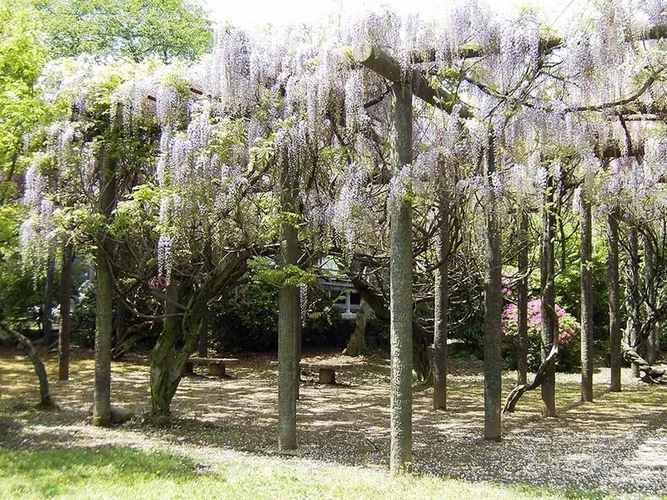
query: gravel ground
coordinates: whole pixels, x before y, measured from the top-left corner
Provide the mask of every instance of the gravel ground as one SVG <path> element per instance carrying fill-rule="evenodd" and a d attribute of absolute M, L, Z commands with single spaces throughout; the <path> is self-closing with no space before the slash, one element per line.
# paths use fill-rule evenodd
<path fill-rule="evenodd" d="M 623 393 L 607 393 L 609 371 L 602 369 L 595 375 L 595 403 L 579 403 L 578 375 L 557 375 L 558 418 L 542 418 L 538 391 L 526 394 L 517 406 L 517 412 L 503 418 L 503 441 L 493 442 L 483 441 L 483 390 L 480 364 L 454 361 L 449 380 L 448 411 L 430 410 L 430 391 L 415 387 L 413 462 L 414 472 L 439 474 L 466 480 L 551 486 L 558 489 L 605 493 L 614 497 L 641 498 L 667 496 L 667 386 L 649 386 L 631 378 L 629 371 L 623 373 Z M 35 412 L 25 400 L 32 392 L 30 373 L 21 359 L 0 355 L 0 445 L 10 448 L 119 445 L 149 447 L 162 446 L 175 447 L 211 460 L 236 453 L 267 457 L 279 455 L 276 445 L 276 367 L 270 357 L 247 358 L 229 369 L 231 376 L 223 379 L 200 375 L 183 379 L 172 405 L 174 416 L 170 425 L 158 428 L 147 426 L 139 419 L 112 429 L 97 429 L 89 425 L 88 409 L 91 403 L 91 361 L 85 361 L 69 383 L 55 382 L 52 390 L 63 411 L 55 413 Z M 294 458 L 384 469 L 388 468 L 389 432 L 388 361 L 378 358 L 353 359 L 342 356 L 312 356 L 307 361 L 340 364 L 336 386 L 318 385 L 316 373 L 303 372 L 298 415 L 299 450 Z M 114 364 L 112 395 L 115 403 L 142 412 L 148 399 L 147 366 L 135 362 Z M 502 380 L 505 394 L 514 386 L 510 373 Z"/>

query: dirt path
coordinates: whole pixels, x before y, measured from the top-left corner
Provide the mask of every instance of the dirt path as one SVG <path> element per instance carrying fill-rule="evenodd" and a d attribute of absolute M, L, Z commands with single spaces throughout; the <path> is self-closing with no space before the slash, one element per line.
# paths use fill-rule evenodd
<path fill-rule="evenodd" d="M 540 485 L 637 496 L 667 494 L 667 387 L 641 384 L 624 372 L 624 393 L 607 393 L 608 371 L 596 373 L 596 403 L 580 404 L 577 375 L 558 375 L 558 418 L 545 419 L 540 416 L 539 392 L 526 394 L 519 404 L 517 412 L 503 419 L 503 440 L 499 443 L 483 441 L 483 389 L 480 365 L 471 373 L 469 363 L 454 362 L 449 380 L 448 411 L 437 412 L 430 409 L 431 392 L 416 387 L 414 398 L 414 470 L 465 479 Z M 15 448 L 110 445 L 178 447 L 211 459 L 235 453 L 269 456 L 276 454 L 277 368 L 271 356 L 245 358 L 229 369 L 230 377 L 222 379 L 199 375 L 183 379 L 173 403 L 173 423 L 163 428 L 148 427 L 138 420 L 116 429 L 97 429 L 89 425 L 88 409 L 92 401 L 92 361 L 89 354 L 74 360 L 71 382 L 53 382 L 53 394 L 63 409 L 60 413 L 42 413 L 30 409 L 37 396 L 29 363 L 7 352 L 0 352 L 0 446 Z M 378 468 L 388 467 L 389 431 L 389 368 L 387 360 L 379 358 L 358 359 L 326 356 L 310 357 L 308 361 L 344 365 L 337 374 L 338 386 L 319 385 L 316 372 L 303 372 L 299 408 L 299 457 Z M 142 412 L 148 403 L 148 368 L 143 358 L 113 365 L 112 390 L 114 404 Z M 509 373 L 503 380 L 505 394 L 514 384 Z M 46 362 L 51 376 L 56 376 L 55 359 Z"/>

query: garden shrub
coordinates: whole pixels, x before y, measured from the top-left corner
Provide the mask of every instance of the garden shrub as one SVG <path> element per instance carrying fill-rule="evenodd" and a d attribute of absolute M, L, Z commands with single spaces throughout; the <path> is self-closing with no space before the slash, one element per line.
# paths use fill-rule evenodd
<path fill-rule="evenodd" d="M 560 371 L 574 371 L 580 367 L 580 326 L 576 319 L 557 304 L 555 310 L 559 320 L 558 325 L 559 354 L 556 368 Z M 528 369 L 535 372 L 541 363 L 541 299 L 537 298 L 528 303 Z M 516 304 L 510 302 L 503 311 L 503 357 L 511 369 L 516 369 L 517 364 L 518 332 L 518 309 Z"/>

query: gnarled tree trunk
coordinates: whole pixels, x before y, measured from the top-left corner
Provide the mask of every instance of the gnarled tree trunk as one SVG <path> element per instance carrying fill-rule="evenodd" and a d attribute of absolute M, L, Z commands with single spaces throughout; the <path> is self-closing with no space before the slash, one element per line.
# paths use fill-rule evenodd
<path fill-rule="evenodd" d="M 366 338 L 365 333 L 367 322 L 367 314 L 370 308 L 367 302 L 362 298 L 358 309 L 356 313 L 355 322 L 355 328 L 343 353 L 352 356 L 356 356 L 363 355 L 367 350 Z"/>
<path fill-rule="evenodd" d="M 0 323 L 0 339 L 10 342 L 24 353 L 32 362 L 39 381 L 40 393 L 40 402 L 38 407 L 44 409 L 55 409 L 57 406 L 51 396 L 50 391 L 47 373 L 43 363 L 39 358 L 31 342 L 23 335 Z"/>
<path fill-rule="evenodd" d="M 170 406 L 181 379 L 185 363 L 195 349 L 197 339 L 198 329 L 201 325 L 202 307 L 191 300 L 189 306 L 195 308 L 188 310 L 179 305 L 179 285 L 173 276 L 167 284 L 164 310 L 165 314 L 162 333 L 150 355 L 150 379 L 151 399 L 150 412 L 153 417 L 166 418 L 171 414 Z"/>

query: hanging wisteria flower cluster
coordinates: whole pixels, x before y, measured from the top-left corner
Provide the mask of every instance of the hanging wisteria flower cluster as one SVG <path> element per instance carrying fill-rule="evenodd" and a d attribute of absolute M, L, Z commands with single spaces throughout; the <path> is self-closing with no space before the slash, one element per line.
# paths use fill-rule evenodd
<path fill-rule="evenodd" d="M 298 184 L 298 208 L 304 220 L 323 225 L 353 249 L 384 203 L 415 193 L 422 203 L 431 203 L 444 186 L 487 203 L 515 203 L 526 208 L 540 204 L 549 176 L 561 176 L 560 162 L 575 162 L 590 191 L 598 190 L 596 202 L 606 210 L 619 204 L 665 204 L 660 184 L 666 175 L 667 155 L 663 131 L 642 119 L 623 121 L 618 116 L 656 112 L 656 104 L 665 93 L 656 76 L 667 63 L 653 41 L 637 42 L 651 35 L 651 26 L 664 20 L 665 0 L 612 0 L 589 7 L 587 13 L 558 32 L 534 10 L 498 15 L 482 1 L 457 2 L 442 20 L 400 15 L 384 8 L 333 26 L 314 26 L 304 29 L 263 28 L 250 33 L 234 27 L 220 28 L 211 54 L 193 66 L 135 66 L 122 62 L 99 64 L 87 57 L 48 65 L 41 84 L 49 101 L 67 101 L 73 114 L 48 130 L 48 149 L 57 170 L 78 169 L 80 190 L 89 195 L 96 194 L 96 156 L 103 144 L 76 124 L 95 115 L 101 89 L 112 75 L 119 81 L 106 103 L 111 123 L 120 129 L 119 140 L 140 136 L 155 144 L 142 176 L 157 184 L 158 214 L 157 258 L 160 276 L 170 276 L 173 256 L 205 233 L 211 234 L 213 251 L 221 253 L 262 226 L 262 219 L 275 209 L 283 161 Z M 456 105 L 446 113 L 414 98 L 414 160 L 408 165 L 393 166 L 391 84 L 353 58 L 355 47 L 371 44 L 397 59 L 403 76 L 413 71 L 433 86 L 450 92 Z M 22 232 L 22 242 L 35 238 L 37 223 L 49 226 L 48 218 L 56 209 L 43 194 L 51 188 L 36 167 L 28 171 L 25 201 L 31 214 Z M 487 177 L 485 160 L 491 131 L 494 135 L 495 171 Z M 617 160 L 605 159 L 605 150 L 617 151 Z M 256 166 L 260 149 L 263 166 Z"/>

